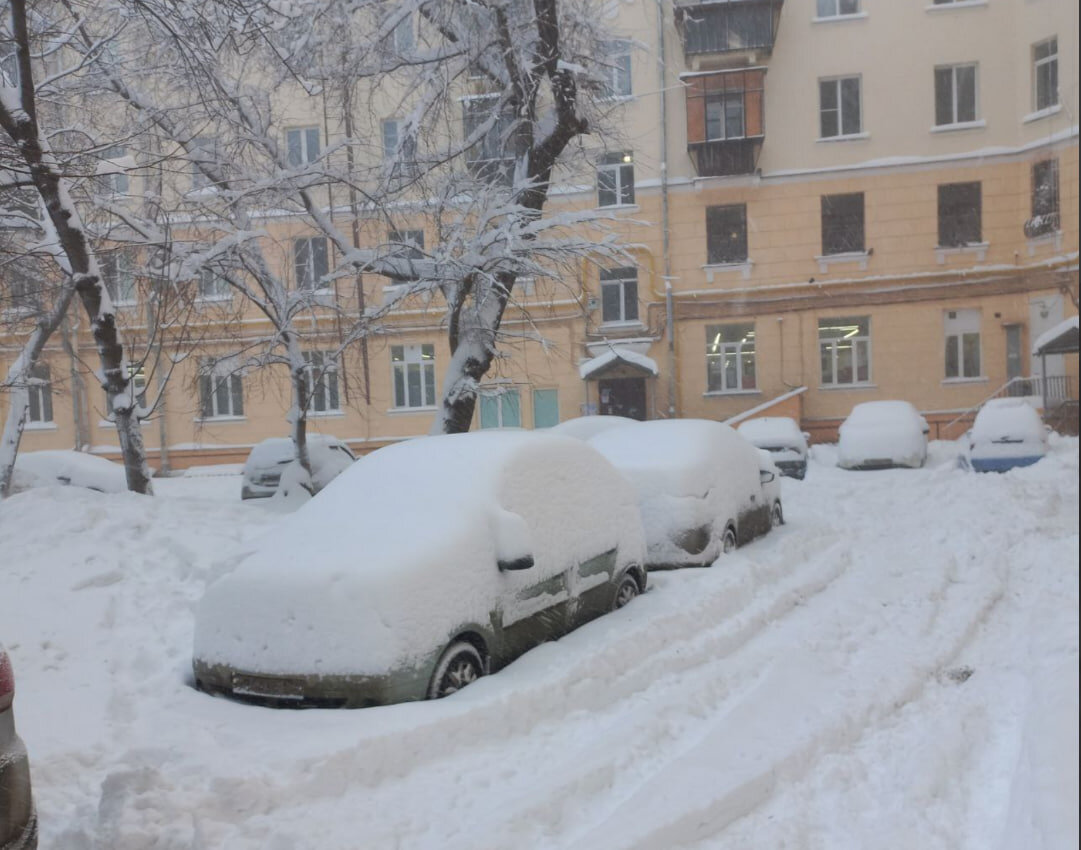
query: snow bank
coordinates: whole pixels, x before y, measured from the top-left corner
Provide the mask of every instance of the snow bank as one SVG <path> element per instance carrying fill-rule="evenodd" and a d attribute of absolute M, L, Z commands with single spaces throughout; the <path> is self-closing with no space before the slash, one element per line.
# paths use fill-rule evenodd
<path fill-rule="evenodd" d="M 95 456 L 80 452 L 65 450 L 22 452 L 16 458 L 11 492 L 18 492 L 33 488 L 57 485 L 69 485 L 109 493 L 123 492 L 127 490 L 126 476 L 123 466 Z"/>

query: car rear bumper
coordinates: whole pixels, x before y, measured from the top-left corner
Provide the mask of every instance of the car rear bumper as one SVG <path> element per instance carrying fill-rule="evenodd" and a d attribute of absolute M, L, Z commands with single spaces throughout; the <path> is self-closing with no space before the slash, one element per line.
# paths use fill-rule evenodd
<path fill-rule="evenodd" d="M 973 469 L 978 472 L 1004 472 L 1013 468 L 1029 466 L 1039 461 L 1042 456 L 1025 456 L 1023 457 L 1001 458 L 971 458 L 970 463 Z"/>
<path fill-rule="evenodd" d="M 782 475 L 799 479 L 804 479 L 807 467 L 807 461 L 805 460 L 783 461 L 774 461 Z"/>

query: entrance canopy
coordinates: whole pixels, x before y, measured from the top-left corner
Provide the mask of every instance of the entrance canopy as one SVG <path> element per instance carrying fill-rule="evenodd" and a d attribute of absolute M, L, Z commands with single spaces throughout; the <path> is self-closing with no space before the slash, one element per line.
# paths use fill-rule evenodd
<path fill-rule="evenodd" d="M 611 346 L 609 350 L 582 363 L 579 367 L 580 377 L 585 380 L 599 377 L 612 368 L 622 365 L 628 366 L 644 375 L 653 376 L 658 375 L 659 371 L 657 364 L 653 359 L 645 355 L 637 353 L 623 346 Z"/>
<path fill-rule="evenodd" d="M 1071 353 L 1079 353 L 1079 316 L 1074 316 L 1043 332 L 1033 345 L 1033 354 L 1037 356 Z"/>

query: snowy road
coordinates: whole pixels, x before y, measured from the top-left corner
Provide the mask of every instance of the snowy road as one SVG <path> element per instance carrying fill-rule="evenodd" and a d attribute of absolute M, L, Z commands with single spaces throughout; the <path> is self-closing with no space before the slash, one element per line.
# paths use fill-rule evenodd
<path fill-rule="evenodd" d="M 31 752 L 45 848 L 292 850 L 315 848 L 667 850 L 671 848 L 874 848 L 878 850 L 1065 850 L 1078 846 L 1078 451 L 1072 439 L 1035 467 L 999 476 L 976 476 L 943 463 L 925 470 L 848 473 L 818 462 L 803 482 L 784 480 L 787 526 L 707 569 L 654 574 L 648 595 L 444 701 L 349 712 L 281 712 L 215 700 L 188 688 L 192 608 L 206 582 L 230 567 L 226 553 L 276 519 L 260 507 L 235 503 L 228 487 L 164 483 L 156 500 L 59 490 L 24 494 L 0 506 L 0 633 L 17 665 L 19 726 Z"/>

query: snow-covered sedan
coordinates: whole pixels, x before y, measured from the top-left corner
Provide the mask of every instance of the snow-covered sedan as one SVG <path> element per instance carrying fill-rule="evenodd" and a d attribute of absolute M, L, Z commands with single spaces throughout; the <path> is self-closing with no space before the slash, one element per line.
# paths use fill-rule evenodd
<path fill-rule="evenodd" d="M 248 701 L 281 706 L 359 707 L 446 696 L 486 673 L 498 670 L 531 648 L 627 603 L 646 588 L 644 539 L 632 489 L 611 465 L 585 441 L 532 432 L 484 432 L 418 439 L 380 449 L 344 473 L 277 528 L 229 574 L 208 589 L 197 611 L 193 669 L 198 688 Z"/>
<path fill-rule="evenodd" d="M 10 661 L 4 647 L 0 644 L 0 847 L 4 850 L 33 850 L 37 845 L 37 821 L 32 799 L 30 774 L 26 748 L 15 730 L 12 704 L 15 690 L 14 677 Z"/>
<path fill-rule="evenodd" d="M 269 438 L 254 446 L 247 459 L 243 471 L 241 496 L 242 500 L 272 497 L 278 490 L 283 478 L 295 461 L 294 443 L 291 438 Z M 314 488 L 317 493 L 343 471 L 349 468 L 357 458 L 343 441 L 330 435 L 308 434 L 307 442 L 314 481 Z"/>
<path fill-rule="evenodd" d="M 728 426 L 714 421 L 690 419 L 644 421 L 628 427 L 605 430 L 589 441 L 635 486 L 647 541 L 649 567 L 708 566 L 723 552 L 728 552 L 782 523 L 783 514 L 775 468 L 766 457 L 766 471 L 759 451 Z"/>
<path fill-rule="evenodd" d="M 969 462 L 972 468 L 979 472 L 1001 472 L 1035 463 L 1046 454 L 1048 430 L 1033 407 L 1020 398 L 1003 398 L 989 401 L 980 410 L 969 433 Z"/>
<path fill-rule="evenodd" d="M 928 423 L 910 402 L 890 400 L 867 402 L 856 405 L 839 429 L 838 464 L 841 468 L 862 470 L 898 467 L 920 468 L 926 462 Z"/>
<path fill-rule="evenodd" d="M 118 493 L 127 491 L 126 473 L 123 466 L 99 456 L 72 450 L 44 450 L 21 453 L 17 456 L 11 490 L 17 492 L 33 488 L 49 486 L 69 486 L 80 487 L 106 493 Z"/>
<path fill-rule="evenodd" d="M 737 432 L 752 444 L 771 453 L 773 460 L 783 475 L 802 480 L 806 476 L 808 449 L 808 434 L 801 431 L 797 422 L 789 417 L 760 417 L 744 421 L 738 427 Z"/>

